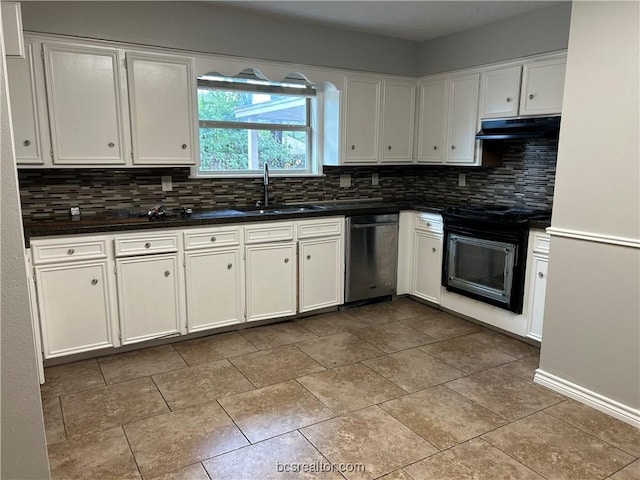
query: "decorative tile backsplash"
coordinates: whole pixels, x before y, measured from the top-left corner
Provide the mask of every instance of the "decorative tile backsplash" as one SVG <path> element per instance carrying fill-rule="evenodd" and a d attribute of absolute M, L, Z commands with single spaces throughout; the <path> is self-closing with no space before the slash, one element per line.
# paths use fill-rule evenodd
<path fill-rule="evenodd" d="M 374 198 L 379 200 L 422 203 L 435 206 L 484 203 L 550 209 L 552 205 L 557 151 L 557 141 L 543 140 L 532 140 L 524 142 L 506 142 L 503 166 L 497 167 L 473 168 L 434 166 L 324 167 L 324 176 L 299 178 L 271 178 L 270 193 L 275 194 L 275 203 L 287 203 Z M 242 179 L 191 179 L 187 168 L 83 169 L 19 169 L 19 178 L 23 217 L 32 219 L 68 216 L 70 206 L 80 206 L 83 215 L 99 214 L 107 210 L 132 209 L 147 209 L 157 204 L 163 204 L 168 208 L 183 206 L 201 210 L 252 205 L 263 196 L 262 178 Z M 161 178 L 164 174 L 172 177 L 173 188 L 172 192 L 161 192 Z M 351 174 L 351 187 L 340 188 L 340 174 Z M 466 187 L 458 187 L 458 176 L 461 172 L 466 174 Z M 374 172 L 379 174 L 379 184 L 373 187 L 371 179 Z"/>

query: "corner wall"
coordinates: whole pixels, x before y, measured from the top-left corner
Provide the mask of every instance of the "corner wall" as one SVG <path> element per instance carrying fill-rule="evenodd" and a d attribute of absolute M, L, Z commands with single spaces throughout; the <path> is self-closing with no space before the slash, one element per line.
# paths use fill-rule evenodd
<path fill-rule="evenodd" d="M 34 343 L 30 314 L 24 251 L 24 244 L 14 151 L 6 78 L 6 66 L 4 58 L 4 44 L 0 19 L 0 221 L 0 319 L 0 376 L 1 434 L 0 477 L 4 479 L 49 479 L 49 470 Z"/>
<path fill-rule="evenodd" d="M 536 380 L 602 410 L 640 426 L 640 116 L 639 108 L 640 60 L 640 4 L 636 2 L 575 2 L 572 11 L 563 111 L 562 129 L 560 133 L 545 312 L 540 368 Z"/>
<path fill-rule="evenodd" d="M 569 35 L 569 25 L 571 10 L 571 2 L 563 2 L 559 5 L 537 10 L 479 27 L 441 37 L 422 43 L 420 47 L 418 73 L 422 76 L 482 65 L 537 54 L 566 49 Z"/>

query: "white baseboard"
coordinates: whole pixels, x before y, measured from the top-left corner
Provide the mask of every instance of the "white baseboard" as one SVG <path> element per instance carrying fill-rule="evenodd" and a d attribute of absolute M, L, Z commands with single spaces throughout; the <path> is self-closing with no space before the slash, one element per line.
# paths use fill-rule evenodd
<path fill-rule="evenodd" d="M 638 428 L 640 428 L 640 410 L 629 407 L 613 400 L 568 381 L 537 368 L 534 379 L 534 382 L 562 394 L 579 402 L 587 405 Z"/>

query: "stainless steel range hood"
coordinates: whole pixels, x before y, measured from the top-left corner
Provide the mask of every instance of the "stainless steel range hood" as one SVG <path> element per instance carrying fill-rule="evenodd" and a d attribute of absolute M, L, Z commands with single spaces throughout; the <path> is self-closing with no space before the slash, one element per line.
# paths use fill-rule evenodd
<path fill-rule="evenodd" d="M 560 116 L 553 116 L 551 117 L 541 117 L 498 119 L 487 119 L 482 121 L 481 129 L 476 135 L 476 139 L 485 140 L 505 140 L 520 139 L 543 138 L 558 138 L 560 123 Z"/>

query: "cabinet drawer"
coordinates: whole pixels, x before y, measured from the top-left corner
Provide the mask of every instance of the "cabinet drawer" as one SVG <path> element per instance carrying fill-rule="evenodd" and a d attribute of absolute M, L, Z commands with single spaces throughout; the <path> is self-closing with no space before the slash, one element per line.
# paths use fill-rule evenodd
<path fill-rule="evenodd" d="M 31 250 L 33 253 L 33 260 L 35 265 L 46 263 L 74 261 L 94 259 L 102 259 L 107 258 L 107 243 L 105 238 L 103 238 L 72 242 L 67 239 L 60 241 L 56 241 L 41 243 L 35 241 L 31 242 Z"/>
<path fill-rule="evenodd" d="M 421 213 L 416 216 L 416 224 L 415 226 L 416 230 L 425 231 L 438 234 L 443 234 L 443 228 L 442 217 L 437 214 L 433 214 Z"/>
<path fill-rule="evenodd" d="M 321 220 L 299 221 L 297 227 L 298 238 L 302 239 L 305 238 L 309 238 L 341 235 L 343 228 L 344 220 L 343 216 L 338 218 L 329 218 Z"/>
<path fill-rule="evenodd" d="M 550 237 L 546 232 L 536 232 L 532 232 L 533 236 L 533 251 L 536 252 L 546 254 L 548 255 L 549 251 Z"/>
<path fill-rule="evenodd" d="M 245 243 L 250 244 L 290 240 L 293 240 L 293 223 L 282 223 L 274 224 L 270 224 L 254 225 L 245 227 L 244 234 Z"/>
<path fill-rule="evenodd" d="M 185 250 L 189 250 L 215 247 L 239 245 L 239 233 L 238 229 L 223 229 L 213 228 L 215 229 L 198 230 L 184 233 Z"/>
<path fill-rule="evenodd" d="M 178 251 L 178 234 L 171 234 L 169 235 L 151 235 L 131 237 L 119 237 L 115 239 L 115 251 L 116 257 L 162 253 L 169 253 Z"/>

